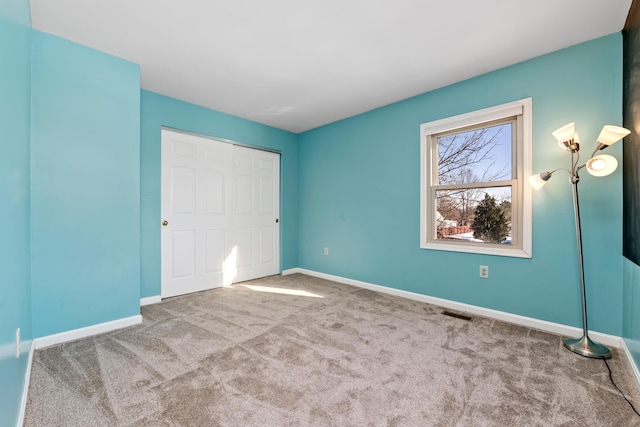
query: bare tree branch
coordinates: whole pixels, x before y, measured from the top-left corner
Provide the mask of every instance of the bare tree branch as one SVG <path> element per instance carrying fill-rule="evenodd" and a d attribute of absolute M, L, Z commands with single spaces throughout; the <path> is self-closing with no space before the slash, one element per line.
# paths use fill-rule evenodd
<path fill-rule="evenodd" d="M 505 126 L 493 126 L 495 127 L 477 129 L 472 131 L 447 135 L 438 138 L 438 176 L 440 184 L 447 184 L 473 182 L 494 181 L 508 176 L 509 164 L 494 165 L 496 160 L 495 150 Z M 472 176 L 478 181 L 468 181 L 468 169 L 478 173 Z M 476 170 L 480 164 L 484 164 L 484 171 Z"/>

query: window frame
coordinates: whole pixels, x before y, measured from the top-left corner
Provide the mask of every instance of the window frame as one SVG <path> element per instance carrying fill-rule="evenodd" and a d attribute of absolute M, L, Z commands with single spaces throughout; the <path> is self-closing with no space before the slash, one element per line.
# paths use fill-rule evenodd
<path fill-rule="evenodd" d="M 420 129 L 420 168 L 421 172 L 420 195 L 420 248 L 427 249 L 526 258 L 532 258 L 532 192 L 530 186 L 526 185 L 526 177 L 531 176 L 532 150 L 532 98 L 526 98 L 517 101 L 421 124 Z M 512 146 L 512 175 L 510 180 L 492 181 L 473 183 L 445 185 L 436 184 L 438 179 L 437 159 L 438 137 L 444 134 L 454 133 L 481 127 L 488 127 L 493 123 L 507 120 L 516 118 L 515 140 Z M 512 244 L 503 244 L 445 240 L 436 238 L 436 212 L 437 208 L 436 191 L 452 188 L 482 188 L 511 186 L 512 222 Z"/>

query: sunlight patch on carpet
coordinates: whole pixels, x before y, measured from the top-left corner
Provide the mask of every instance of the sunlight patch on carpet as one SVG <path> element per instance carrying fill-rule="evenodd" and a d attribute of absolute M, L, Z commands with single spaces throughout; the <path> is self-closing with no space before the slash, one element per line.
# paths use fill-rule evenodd
<path fill-rule="evenodd" d="M 241 285 L 251 290 L 259 292 L 263 292 L 281 294 L 319 298 L 324 298 L 323 296 L 311 293 L 306 291 L 300 290 L 281 288 L 261 286 L 251 285 Z"/>

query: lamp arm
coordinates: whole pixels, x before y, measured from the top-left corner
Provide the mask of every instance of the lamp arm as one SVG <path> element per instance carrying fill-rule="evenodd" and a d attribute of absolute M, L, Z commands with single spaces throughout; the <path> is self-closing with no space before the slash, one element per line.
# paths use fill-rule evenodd
<path fill-rule="evenodd" d="M 570 175 L 573 175 L 571 171 L 569 169 L 565 168 L 558 168 L 548 173 L 552 174 L 556 172 L 561 170 L 566 172 Z"/>
<path fill-rule="evenodd" d="M 571 151 L 571 175 L 577 177 L 579 169 L 583 166 L 578 166 L 579 161 L 580 157 L 580 153 L 576 151 L 576 152 Z"/>
<path fill-rule="evenodd" d="M 608 147 L 608 145 L 600 143 L 597 143 L 596 147 L 595 148 L 590 157 L 591 158 L 593 158 L 598 151 L 603 150 Z"/>
<path fill-rule="evenodd" d="M 550 176 L 554 174 L 555 172 L 559 171 L 563 171 L 567 172 L 569 176 L 571 181 L 572 181 L 577 174 L 572 173 L 572 171 L 566 168 L 558 168 L 546 173 L 550 174 L 548 175 Z"/>

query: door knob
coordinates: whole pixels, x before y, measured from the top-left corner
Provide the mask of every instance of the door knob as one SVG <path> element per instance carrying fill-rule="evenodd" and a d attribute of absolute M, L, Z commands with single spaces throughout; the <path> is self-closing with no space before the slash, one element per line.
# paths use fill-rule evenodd
<path fill-rule="evenodd" d="M 275 220 L 276 223 L 279 223 L 279 219 L 277 217 Z"/>
<path fill-rule="evenodd" d="M 168 221 L 167 220 L 163 220 L 165 221 L 162 221 L 162 226 L 166 226 L 168 225 Z"/>

